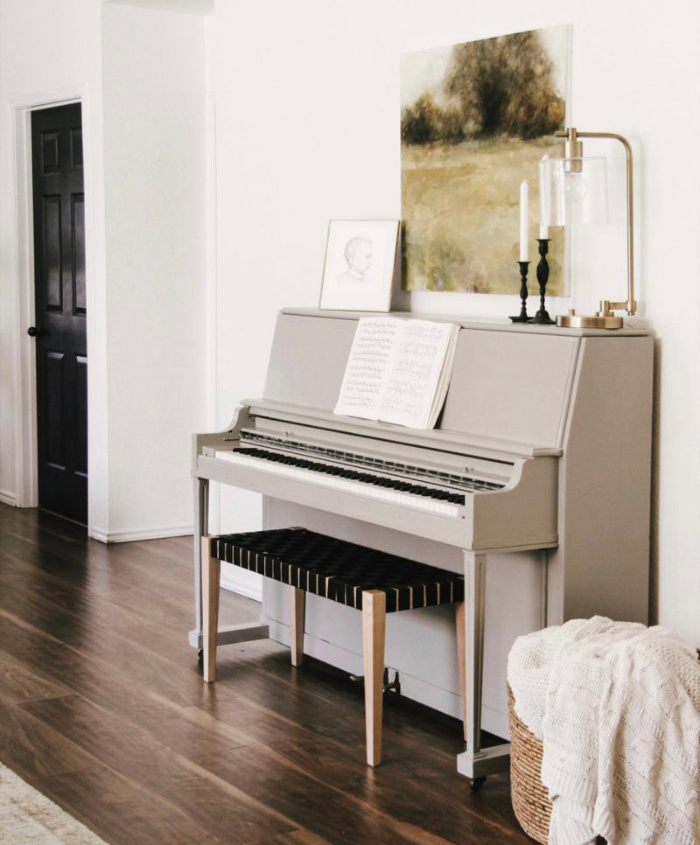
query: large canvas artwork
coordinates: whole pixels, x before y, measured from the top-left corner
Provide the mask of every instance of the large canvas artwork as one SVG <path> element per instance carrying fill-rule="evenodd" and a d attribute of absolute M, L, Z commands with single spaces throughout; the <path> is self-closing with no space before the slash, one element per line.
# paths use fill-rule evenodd
<path fill-rule="evenodd" d="M 519 186 L 522 180 L 528 180 L 530 191 L 529 218 L 531 277 L 534 281 L 539 218 L 538 165 L 541 158 L 556 142 L 553 133 L 565 127 L 570 60 L 570 26 L 559 26 L 403 55 L 401 69 L 402 203 L 405 255 L 404 286 L 410 290 L 518 293 Z M 564 294 L 562 230 L 550 230 L 550 277 L 547 294 Z"/>

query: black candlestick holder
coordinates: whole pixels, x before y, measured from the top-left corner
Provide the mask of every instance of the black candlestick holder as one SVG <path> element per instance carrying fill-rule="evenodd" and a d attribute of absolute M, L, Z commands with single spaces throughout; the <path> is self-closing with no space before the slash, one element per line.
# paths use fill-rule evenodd
<path fill-rule="evenodd" d="M 549 239 L 538 239 L 540 260 L 537 266 L 536 274 L 539 285 L 540 297 L 540 307 L 533 319 L 534 323 L 539 324 L 550 325 L 556 323 L 550 317 L 545 307 L 545 296 L 546 288 L 549 276 L 549 266 L 546 257 L 548 250 Z"/>
<path fill-rule="evenodd" d="M 532 318 L 528 316 L 526 309 L 526 301 L 528 296 L 527 279 L 529 264 L 531 262 L 525 261 L 518 261 L 520 269 L 521 279 L 520 295 L 521 299 L 521 310 L 519 315 L 510 317 L 511 321 L 515 323 L 527 323 L 532 321 Z"/>

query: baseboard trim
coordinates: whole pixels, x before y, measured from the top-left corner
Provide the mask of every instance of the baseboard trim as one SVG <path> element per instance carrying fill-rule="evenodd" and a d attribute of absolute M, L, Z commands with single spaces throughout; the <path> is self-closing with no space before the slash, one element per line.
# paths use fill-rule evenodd
<path fill-rule="evenodd" d="M 90 536 L 94 539 L 104 543 L 112 543 L 131 542 L 144 540 L 163 539 L 174 537 L 193 535 L 193 528 L 190 524 L 189 526 L 179 526 L 150 529 L 144 529 L 133 531 L 121 530 L 123 531 L 107 532 L 93 527 L 91 531 Z"/>
<path fill-rule="evenodd" d="M 16 495 L 8 491 L 4 491 L 0 490 L 0 502 L 12 507 L 18 507 L 18 501 Z"/>

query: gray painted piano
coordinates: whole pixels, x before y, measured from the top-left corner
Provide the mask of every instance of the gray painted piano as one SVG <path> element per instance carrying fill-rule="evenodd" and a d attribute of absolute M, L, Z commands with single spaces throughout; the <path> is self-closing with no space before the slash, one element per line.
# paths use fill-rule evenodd
<path fill-rule="evenodd" d="M 435 430 L 422 431 L 333 414 L 357 321 L 364 314 L 285 308 L 278 318 L 262 399 L 243 401 L 226 432 L 194 435 L 196 628 L 189 635 L 192 646 L 201 644 L 201 611 L 199 538 L 208 525 L 208 483 L 214 481 L 264 494 L 265 527 L 299 524 L 466 574 L 467 750 L 458 756 L 458 771 L 474 779 L 507 766 L 508 744 L 481 749 L 482 711 L 489 730 L 507 736 L 502 713 L 482 701 L 485 675 L 502 703 L 505 699 L 504 655 L 519 632 L 596 614 L 646 623 L 648 612 L 653 340 L 645 330 L 601 331 L 448 319 L 461 325 L 448 396 Z M 402 667 L 402 678 L 415 676 L 415 697 L 442 709 L 440 687 L 451 686 L 417 667 L 439 621 L 426 617 L 417 636 L 405 627 L 397 634 L 394 659 L 387 643 L 387 663 Z M 350 670 L 362 649 L 343 624 L 322 617 L 309 614 L 306 651 Z M 285 640 L 284 599 L 266 582 L 263 612 L 267 623 L 253 632 L 240 625 L 219 631 L 220 644 L 268 635 Z"/>

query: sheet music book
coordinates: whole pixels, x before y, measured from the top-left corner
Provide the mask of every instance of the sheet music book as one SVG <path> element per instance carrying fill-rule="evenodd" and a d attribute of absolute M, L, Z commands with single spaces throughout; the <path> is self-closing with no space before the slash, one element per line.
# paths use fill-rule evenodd
<path fill-rule="evenodd" d="M 390 317 L 367 317 L 359 320 L 334 413 L 393 423 L 419 429 L 433 429 L 447 394 L 459 329 L 457 324 Z"/>

